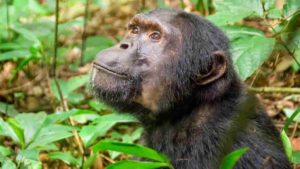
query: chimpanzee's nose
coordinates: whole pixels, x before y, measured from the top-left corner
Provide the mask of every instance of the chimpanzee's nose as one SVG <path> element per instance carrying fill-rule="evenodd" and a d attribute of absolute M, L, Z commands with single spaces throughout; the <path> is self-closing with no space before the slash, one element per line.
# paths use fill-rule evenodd
<path fill-rule="evenodd" d="M 129 42 L 121 42 L 120 44 L 120 48 L 125 50 L 129 48 L 131 45 Z"/>

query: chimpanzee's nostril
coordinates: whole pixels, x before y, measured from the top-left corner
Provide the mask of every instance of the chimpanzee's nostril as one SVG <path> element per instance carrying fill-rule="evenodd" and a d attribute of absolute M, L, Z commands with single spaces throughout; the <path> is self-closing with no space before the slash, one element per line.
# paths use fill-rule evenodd
<path fill-rule="evenodd" d="M 121 49 L 127 49 L 129 46 L 130 45 L 126 43 L 122 43 L 120 46 Z"/>

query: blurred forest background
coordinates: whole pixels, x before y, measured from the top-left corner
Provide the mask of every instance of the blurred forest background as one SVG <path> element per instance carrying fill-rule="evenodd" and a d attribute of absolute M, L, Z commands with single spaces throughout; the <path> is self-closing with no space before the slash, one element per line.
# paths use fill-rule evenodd
<path fill-rule="evenodd" d="M 129 158 L 129 154 L 153 159 L 158 162 L 145 164 L 137 162 L 123 161 L 124 168 L 148 168 L 165 165 L 169 161 L 159 154 L 153 155 L 154 152 L 146 147 L 138 146 L 130 150 L 126 145 L 133 145 L 137 143 L 142 134 L 143 130 L 136 119 L 123 114 L 118 114 L 107 106 L 94 100 L 89 91 L 88 82 L 91 63 L 96 53 L 117 43 L 126 32 L 127 23 L 131 17 L 138 13 L 157 8 L 168 8 L 179 9 L 206 17 L 222 29 L 230 38 L 234 62 L 239 75 L 258 96 L 281 134 L 288 155 L 295 168 L 299 168 L 300 158 L 300 51 L 300 0 L 150 0 L 58 0 L 0 0 L 0 143 L 0 162 L 3 169 L 26 168 L 30 169 L 43 168 L 93 168 L 102 169 L 109 165 Z M 121 144 L 112 144 L 114 140 Z M 115 164 L 108 168 L 117 168 Z"/>

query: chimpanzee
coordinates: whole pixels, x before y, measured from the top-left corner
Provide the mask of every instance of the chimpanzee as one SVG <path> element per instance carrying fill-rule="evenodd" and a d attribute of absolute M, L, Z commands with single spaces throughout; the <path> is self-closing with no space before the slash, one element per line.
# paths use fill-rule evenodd
<path fill-rule="evenodd" d="M 264 168 L 289 169 L 290 165 L 283 148 L 278 132 L 253 95 L 248 92 L 236 73 L 231 57 L 228 40 L 222 31 L 204 18 L 182 11 L 162 9 L 157 9 L 146 13 L 138 14 L 132 18 L 128 26 L 129 31 L 123 40 L 115 46 L 100 52 L 94 60 L 91 78 L 91 85 L 93 93 L 97 98 L 124 112 L 129 112 L 136 116 L 142 123 L 145 129 L 144 140 L 146 145 L 164 153 L 169 157 L 175 169 L 217 169 L 226 154 L 242 147 L 249 147 L 248 151 L 238 160 L 235 169 L 260 169 Z"/>

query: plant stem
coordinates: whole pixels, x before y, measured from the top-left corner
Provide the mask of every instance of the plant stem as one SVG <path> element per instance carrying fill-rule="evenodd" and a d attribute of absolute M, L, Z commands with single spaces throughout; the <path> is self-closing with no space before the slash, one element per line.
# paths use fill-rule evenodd
<path fill-rule="evenodd" d="M 251 91 L 261 93 L 259 92 L 266 93 L 287 93 L 300 94 L 300 88 L 296 88 L 282 87 L 250 87 L 249 90 Z"/>
<path fill-rule="evenodd" d="M 59 11 L 59 0 L 56 0 L 55 18 L 55 24 L 54 39 L 54 55 L 52 69 L 51 76 L 56 77 L 56 64 L 57 56 L 58 40 L 58 27 Z"/>
<path fill-rule="evenodd" d="M 80 61 L 80 66 L 84 65 L 83 64 L 84 59 L 84 55 L 86 47 L 86 40 L 85 42 L 86 36 L 86 28 L 88 17 L 88 13 L 89 5 L 90 1 L 88 0 L 86 0 L 85 10 L 84 19 L 83 31 L 82 36 L 81 52 Z"/>

